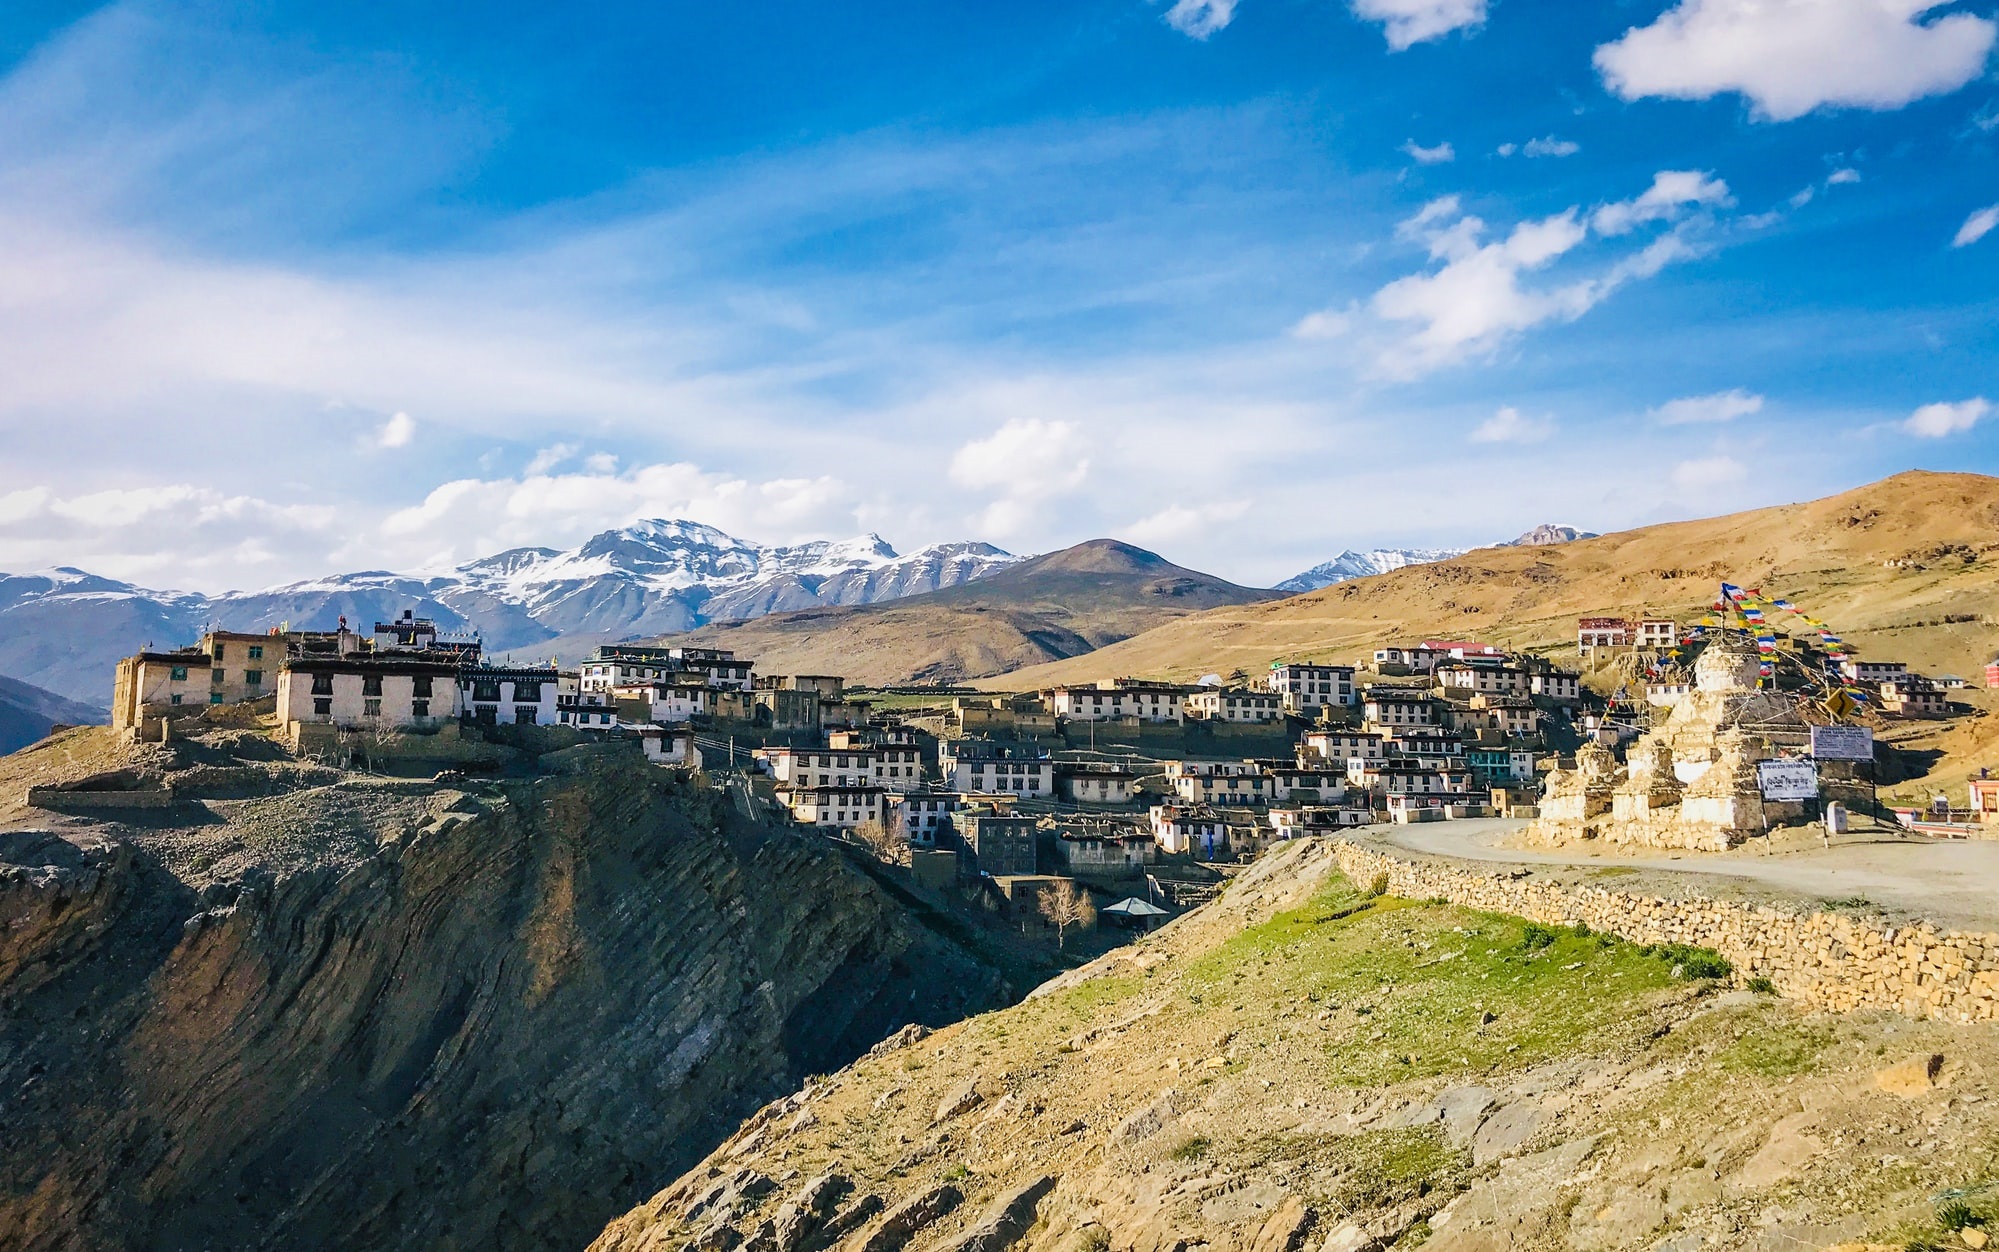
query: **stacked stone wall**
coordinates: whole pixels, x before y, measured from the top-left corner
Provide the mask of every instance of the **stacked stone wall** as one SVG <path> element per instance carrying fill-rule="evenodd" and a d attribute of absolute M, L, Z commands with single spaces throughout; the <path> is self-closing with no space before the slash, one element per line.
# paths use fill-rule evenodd
<path fill-rule="evenodd" d="M 1999 1019 L 1999 934 L 1939 931 L 1927 923 L 1892 928 L 1836 913 L 1803 913 L 1702 898 L 1674 900 L 1600 888 L 1475 871 L 1438 862 L 1404 860 L 1339 839 L 1333 842 L 1342 871 L 1353 881 L 1364 885 L 1385 874 L 1389 893 L 1411 899 L 1440 898 L 1462 906 L 1523 917 L 1549 925 L 1583 924 L 1637 943 L 1685 944 L 1714 950 L 1731 963 L 1737 984 L 1764 977 L 1783 996 L 1835 1012 L 1882 1008 L 1915 1017 L 1964 1022 Z"/>

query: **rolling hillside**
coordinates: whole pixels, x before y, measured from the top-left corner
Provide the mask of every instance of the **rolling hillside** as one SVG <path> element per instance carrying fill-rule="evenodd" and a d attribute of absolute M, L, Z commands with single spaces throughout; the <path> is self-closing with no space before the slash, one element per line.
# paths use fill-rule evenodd
<path fill-rule="evenodd" d="M 0 757 L 45 738 L 55 724 L 78 725 L 93 724 L 109 720 L 107 710 L 65 698 L 58 694 L 33 685 L 0 675 Z"/>
<path fill-rule="evenodd" d="M 965 585 L 879 604 L 781 613 L 741 623 L 717 624 L 671 638 L 674 642 L 730 648 L 755 660 L 761 673 L 838 673 L 859 684 L 959 681 L 1075 656 L 1203 610 L 1275 598 L 1278 592 L 1241 587 L 1170 563 L 1156 554 L 1113 540 L 1095 540 L 1013 565 Z"/>
<path fill-rule="evenodd" d="M 1976 677 L 1999 643 L 1999 479 L 1980 475 L 1911 471 L 1828 498 L 1695 521 L 1665 524 L 1552 546 L 1485 548 L 1442 562 L 1414 566 L 1274 602 L 1238 604 L 1173 621 L 1084 657 L 1034 667 L 979 684 L 996 689 L 1024 689 L 1118 675 L 1190 678 L 1209 671 L 1258 670 L 1277 658 L 1353 661 L 1385 642 L 1447 635 L 1551 652 L 1572 651 L 1578 615 L 1660 613 L 1686 618 L 1713 600 L 1722 579 L 1780 595 L 1829 622 L 1862 654 L 1907 660 L 1927 670 Z"/>

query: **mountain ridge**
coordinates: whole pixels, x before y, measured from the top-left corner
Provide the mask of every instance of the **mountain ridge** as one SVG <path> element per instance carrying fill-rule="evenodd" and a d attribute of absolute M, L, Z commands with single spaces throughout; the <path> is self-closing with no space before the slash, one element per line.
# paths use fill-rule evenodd
<path fill-rule="evenodd" d="M 1714 599 L 1722 580 L 1780 593 L 1834 626 L 1849 645 L 1945 672 L 1980 673 L 1995 646 L 1983 621 L 1999 615 L 1999 477 L 1917 470 L 1905 472 L 1820 499 L 1656 525 L 1555 545 L 1487 547 L 1441 562 L 1416 565 L 1268 603 L 1226 606 L 1164 624 L 1085 658 L 1055 662 L 979 683 L 984 687 L 1019 690 L 1122 674 L 1182 679 L 1241 667 L 1253 672 L 1274 659 L 1355 660 L 1382 644 L 1434 636 L 1475 637 L 1508 647 L 1573 651 L 1576 616 L 1651 612 L 1690 617 Z"/>
<path fill-rule="evenodd" d="M 377 569 L 331 574 L 254 590 L 213 594 L 149 589 L 66 565 L 24 574 L 0 574 L 0 672 L 70 699 L 108 704 L 114 661 L 138 648 L 189 643 L 209 623 L 246 632 L 278 627 L 330 629 L 342 615 L 361 629 L 411 608 L 451 631 L 479 631 L 490 650 L 586 648 L 590 642 L 674 631 L 794 609 L 870 603 L 956 586 L 1019 562 L 1019 557 L 978 541 L 939 543 L 902 555 L 878 535 L 791 545 L 757 545 L 694 521 L 652 519 L 593 535 L 575 548 L 516 547 L 439 572 L 407 574 Z"/>

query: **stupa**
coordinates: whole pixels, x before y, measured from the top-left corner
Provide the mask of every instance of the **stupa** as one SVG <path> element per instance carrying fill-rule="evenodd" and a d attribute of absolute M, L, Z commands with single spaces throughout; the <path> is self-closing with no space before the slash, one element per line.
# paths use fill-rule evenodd
<path fill-rule="evenodd" d="M 1577 771 L 1552 773 L 1531 838 L 1552 844 L 1597 837 L 1608 842 L 1677 849 L 1722 851 L 1765 829 L 1765 814 L 1755 764 L 1774 755 L 1770 740 L 1802 740 L 1810 732 L 1792 697 L 1757 687 L 1760 659 L 1755 650 L 1726 640 L 1710 644 L 1695 663 L 1693 688 L 1661 724 L 1637 740 L 1628 751 L 1629 769 L 1607 768 L 1596 754 L 1608 751 L 1592 744 L 1579 751 Z"/>

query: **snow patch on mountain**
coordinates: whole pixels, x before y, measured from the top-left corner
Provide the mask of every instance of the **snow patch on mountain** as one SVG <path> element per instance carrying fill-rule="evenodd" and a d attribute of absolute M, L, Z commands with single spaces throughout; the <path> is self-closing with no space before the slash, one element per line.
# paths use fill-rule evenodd
<path fill-rule="evenodd" d="M 370 570 L 323 576 L 259 590 L 215 595 L 152 590 L 67 567 L 19 575 L 0 574 L 0 673 L 91 703 L 108 704 L 113 664 L 143 646 L 167 647 L 190 642 L 207 626 L 250 631 L 279 627 L 329 630 L 342 615 L 359 630 L 412 609 L 450 631 L 478 631 L 492 652 L 539 648 L 565 636 L 611 640 L 689 630 L 712 621 L 740 620 L 793 609 L 874 603 L 970 582 L 1022 559 L 987 543 L 938 543 L 903 556 L 878 535 L 784 546 L 756 545 L 694 521 L 656 519 L 597 534 L 572 550 L 522 547 L 426 574 Z"/>
<path fill-rule="evenodd" d="M 1463 555 L 1468 549 L 1375 549 L 1363 552 L 1347 550 L 1332 559 L 1276 584 L 1276 589 L 1294 593 L 1302 593 L 1353 579 L 1386 573 L 1412 565 L 1435 562 Z"/>

